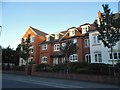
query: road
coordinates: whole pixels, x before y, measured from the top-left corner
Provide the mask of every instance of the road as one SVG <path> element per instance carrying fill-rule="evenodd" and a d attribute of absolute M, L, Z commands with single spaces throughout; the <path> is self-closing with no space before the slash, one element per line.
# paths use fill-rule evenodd
<path fill-rule="evenodd" d="M 105 84 L 98 83 L 86 82 L 82 81 L 68 80 L 61 79 L 49 78 L 36 77 L 32 76 L 17 75 L 11 74 L 3 74 L 2 77 L 2 88 L 116 88 L 113 90 L 118 89 L 118 86 L 117 85 Z"/>

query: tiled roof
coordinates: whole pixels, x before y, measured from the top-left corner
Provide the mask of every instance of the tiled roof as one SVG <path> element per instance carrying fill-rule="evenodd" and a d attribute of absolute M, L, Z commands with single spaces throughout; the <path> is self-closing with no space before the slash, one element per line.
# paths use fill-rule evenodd
<path fill-rule="evenodd" d="M 42 35 L 43 36 L 48 35 L 48 34 L 44 32 L 37 29 L 30 26 L 31 29 L 38 35 Z"/>

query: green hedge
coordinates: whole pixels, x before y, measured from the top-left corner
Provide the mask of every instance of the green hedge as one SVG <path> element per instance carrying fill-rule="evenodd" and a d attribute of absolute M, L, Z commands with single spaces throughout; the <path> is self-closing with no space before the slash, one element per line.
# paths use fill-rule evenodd
<path fill-rule="evenodd" d="M 25 71 L 25 65 L 21 65 L 23 66 L 16 66 L 15 65 L 14 70 L 21 71 Z"/>
<path fill-rule="evenodd" d="M 42 63 L 42 64 L 37 65 L 36 71 L 41 71 L 52 72 L 53 71 L 53 67 L 47 64 Z"/>
<path fill-rule="evenodd" d="M 113 69 L 112 65 L 105 64 L 101 63 L 94 63 L 90 64 L 83 62 L 85 63 L 81 63 L 75 62 L 73 63 L 68 63 L 68 67 L 67 66 L 67 64 L 66 63 L 53 66 L 51 66 L 47 64 L 41 64 L 37 66 L 37 71 L 52 72 L 59 72 L 66 73 L 67 71 L 67 67 L 69 70 L 69 73 L 83 74 L 87 74 L 102 75 L 109 75 L 109 74 L 113 75 Z M 115 66 L 115 71 L 118 72 L 119 70 L 118 65 L 120 68 L 120 64 L 116 65 Z"/>

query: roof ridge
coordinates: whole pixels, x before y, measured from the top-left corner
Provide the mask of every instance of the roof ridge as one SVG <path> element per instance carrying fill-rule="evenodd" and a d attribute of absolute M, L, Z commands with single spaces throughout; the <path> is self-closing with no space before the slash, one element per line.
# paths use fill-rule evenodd
<path fill-rule="evenodd" d="M 38 33 L 36 34 L 41 35 L 42 34 L 44 36 L 49 34 L 47 33 L 42 31 L 35 28 L 31 26 L 28 26 L 34 31 L 36 32 L 34 33 Z"/>

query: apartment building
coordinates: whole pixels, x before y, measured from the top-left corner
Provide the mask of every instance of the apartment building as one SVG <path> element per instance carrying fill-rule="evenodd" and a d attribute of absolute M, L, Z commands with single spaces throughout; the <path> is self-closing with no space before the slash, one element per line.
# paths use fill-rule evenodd
<path fill-rule="evenodd" d="M 74 43 L 77 43 L 78 48 L 79 46 L 78 52 L 70 56 L 69 57 L 70 62 L 85 62 L 85 61 L 90 63 L 91 62 L 90 53 L 90 49 L 89 34 L 87 32 L 90 28 L 91 25 L 87 23 L 82 25 L 81 25 L 78 27 L 72 27 L 66 30 L 52 34 L 48 34 L 32 27 L 31 26 L 27 28 L 27 30 L 23 36 L 23 37 L 21 38 L 25 40 L 30 34 L 31 44 L 33 46 L 29 47 L 31 48 L 31 52 L 30 56 L 28 60 L 28 62 L 34 61 L 37 64 L 43 63 L 47 63 L 51 65 L 53 65 L 63 63 L 65 62 L 65 55 L 60 51 L 60 47 L 65 46 L 67 41 L 69 40 L 73 40 Z M 25 65 L 26 63 L 24 59 L 20 58 L 19 65 Z"/>
<path fill-rule="evenodd" d="M 83 62 L 85 61 L 90 63 L 91 62 L 90 53 L 90 52 L 89 36 L 88 36 L 87 30 L 89 30 L 90 24 L 87 23 L 78 27 L 72 27 L 64 31 L 59 32 L 54 34 L 44 36 L 46 37 L 45 41 L 44 41 L 39 45 L 40 47 L 40 57 L 39 59 L 40 63 L 47 63 L 51 65 L 53 65 L 63 63 L 65 62 L 65 55 L 60 51 L 60 47 L 65 46 L 67 41 L 69 40 L 73 40 L 74 43 L 77 43 L 77 45 L 79 48 L 77 52 L 77 53 L 74 54 L 69 56 L 69 61 L 72 62 Z"/>

